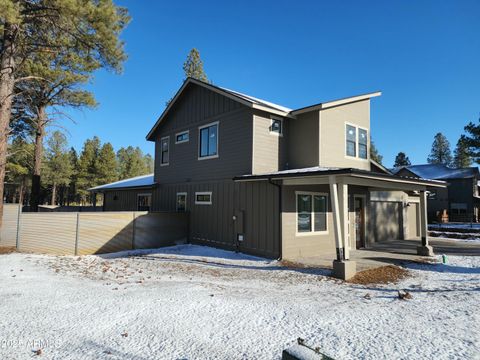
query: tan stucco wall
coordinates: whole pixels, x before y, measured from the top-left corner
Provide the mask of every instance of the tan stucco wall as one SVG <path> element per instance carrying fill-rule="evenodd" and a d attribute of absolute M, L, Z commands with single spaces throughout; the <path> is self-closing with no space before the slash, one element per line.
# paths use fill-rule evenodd
<path fill-rule="evenodd" d="M 346 123 L 364 128 L 368 131 L 368 139 L 370 136 L 370 99 L 358 102 L 325 109 L 320 111 L 320 150 L 319 148 L 320 158 L 319 165 L 327 167 L 356 168 L 370 170 L 370 166 L 369 159 L 363 159 L 350 157 L 346 155 L 346 148 L 345 129 Z M 369 158 L 370 139 L 369 139 L 367 153 Z"/>

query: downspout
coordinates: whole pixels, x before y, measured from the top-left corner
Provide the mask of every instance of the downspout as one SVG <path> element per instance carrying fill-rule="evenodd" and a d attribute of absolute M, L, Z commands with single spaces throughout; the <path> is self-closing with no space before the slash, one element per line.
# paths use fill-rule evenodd
<path fill-rule="evenodd" d="M 279 211 L 279 230 L 278 228 L 279 236 L 279 258 L 276 260 L 282 260 L 282 185 L 276 183 L 272 181 L 272 178 L 268 178 L 269 185 L 270 184 L 276 187 L 277 187 L 278 191 Z"/>

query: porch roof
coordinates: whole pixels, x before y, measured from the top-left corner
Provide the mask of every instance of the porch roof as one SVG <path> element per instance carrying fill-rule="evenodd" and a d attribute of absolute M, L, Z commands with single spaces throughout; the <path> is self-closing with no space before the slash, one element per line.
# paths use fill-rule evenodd
<path fill-rule="evenodd" d="M 283 180 L 304 179 L 303 182 L 308 184 L 310 178 L 312 184 L 318 182 L 313 179 L 325 178 L 326 179 L 330 176 L 336 176 L 356 178 L 361 178 L 366 181 L 365 184 L 371 179 L 372 186 L 377 186 L 382 182 L 390 183 L 390 185 L 398 184 L 400 189 L 405 185 L 427 187 L 446 187 L 447 183 L 445 181 L 408 177 L 403 177 L 395 175 L 379 173 L 370 171 L 352 168 L 315 167 L 293 169 L 261 174 L 251 174 L 235 177 L 234 181 L 276 180 Z"/>

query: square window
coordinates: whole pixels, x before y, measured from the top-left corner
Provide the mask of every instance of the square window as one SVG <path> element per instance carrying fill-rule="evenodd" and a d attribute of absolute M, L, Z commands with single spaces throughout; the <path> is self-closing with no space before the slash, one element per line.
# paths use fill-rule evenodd
<path fill-rule="evenodd" d="M 297 233 L 318 233 L 327 231 L 327 195 L 315 193 L 297 193 Z"/>
<path fill-rule="evenodd" d="M 138 194 L 137 201 L 137 210 L 140 211 L 150 211 L 151 205 L 151 194 Z"/>
<path fill-rule="evenodd" d="M 270 128 L 270 132 L 273 133 L 280 135 L 284 134 L 283 133 L 283 120 L 281 119 L 272 119 L 271 125 Z"/>

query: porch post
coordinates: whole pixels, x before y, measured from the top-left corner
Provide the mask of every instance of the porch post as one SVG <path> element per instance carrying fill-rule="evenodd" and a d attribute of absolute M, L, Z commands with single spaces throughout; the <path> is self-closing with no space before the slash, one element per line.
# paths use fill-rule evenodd
<path fill-rule="evenodd" d="M 338 185 L 339 209 L 342 235 L 344 251 L 344 259 L 349 261 L 350 248 L 348 222 L 348 184 L 340 183 Z"/>
<path fill-rule="evenodd" d="M 424 256 L 434 256 L 433 249 L 429 244 L 428 239 L 428 230 L 427 207 L 427 192 L 423 189 L 420 193 L 420 224 L 421 246 L 417 246 L 417 254 Z"/>
<path fill-rule="evenodd" d="M 354 276 L 356 272 L 356 262 L 348 260 L 349 256 L 346 241 L 346 226 L 345 226 L 348 207 L 348 185 L 344 184 L 338 184 L 335 176 L 329 176 L 330 198 L 331 198 L 332 214 L 334 222 L 334 231 L 336 247 L 337 259 L 333 261 L 333 276 L 346 280 Z M 340 186 L 340 200 L 338 189 Z"/>

